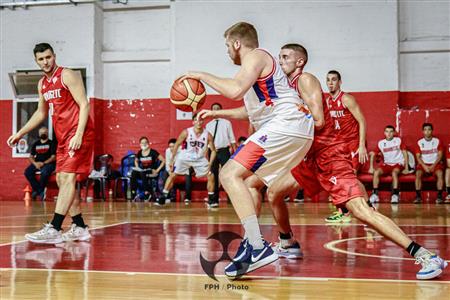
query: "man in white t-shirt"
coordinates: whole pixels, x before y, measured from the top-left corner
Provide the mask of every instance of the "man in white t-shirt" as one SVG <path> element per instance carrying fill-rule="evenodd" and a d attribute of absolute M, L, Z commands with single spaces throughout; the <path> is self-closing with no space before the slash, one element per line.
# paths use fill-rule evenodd
<path fill-rule="evenodd" d="M 423 123 L 422 128 L 424 137 L 417 141 L 416 155 L 417 162 L 415 186 L 416 188 L 416 198 L 414 203 L 421 203 L 422 201 L 421 193 L 422 183 L 422 175 L 428 176 L 433 175 L 437 178 L 437 189 L 438 193 L 436 203 L 440 204 L 444 202 L 442 193 L 443 191 L 443 172 L 444 168 L 442 163 L 443 151 L 442 144 L 439 139 L 433 137 L 433 127 L 431 123 Z"/>
<path fill-rule="evenodd" d="M 211 167 L 211 171 L 214 176 L 214 197 L 213 202 L 207 204 L 209 205 L 218 204 L 219 198 L 219 169 L 224 166 L 226 162 L 230 159 L 231 155 L 236 149 L 236 142 L 231 123 L 229 120 L 221 118 L 215 118 L 206 124 L 206 130 L 212 135 L 214 144 L 217 152 L 216 157 Z M 222 105 L 219 103 L 213 103 L 210 110 L 217 111 L 222 109 Z"/>
<path fill-rule="evenodd" d="M 382 155 L 383 159 L 383 163 L 373 172 L 373 192 L 369 199 L 371 203 L 379 202 L 378 191 L 380 177 L 384 175 L 392 175 L 392 188 L 391 203 L 396 204 L 399 202 L 399 182 L 398 177 L 401 170 L 405 174 L 409 172 L 408 167 L 408 161 L 406 148 L 399 137 L 395 137 L 395 128 L 391 125 L 386 126 L 384 131 L 385 139 L 379 141 L 376 152 L 370 154 L 370 169 L 373 169 L 374 157 L 377 155 Z"/>

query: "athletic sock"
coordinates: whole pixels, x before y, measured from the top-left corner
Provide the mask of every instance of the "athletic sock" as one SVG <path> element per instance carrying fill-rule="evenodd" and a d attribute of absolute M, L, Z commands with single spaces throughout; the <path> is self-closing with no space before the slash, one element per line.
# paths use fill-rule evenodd
<path fill-rule="evenodd" d="M 378 188 L 374 188 L 373 191 L 374 194 L 377 195 L 378 195 Z"/>
<path fill-rule="evenodd" d="M 81 213 L 75 216 L 72 216 L 72 220 L 74 224 L 79 227 L 86 228 L 86 226 L 82 217 L 82 214 Z"/>
<path fill-rule="evenodd" d="M 252 215 L 250 216 L 245 218 L 241 220 L 243 226 L 245 230 L 246 235 L 248 238 L 249 243 L 253 248 L 254 249 L 258 250 L 264 248 L 263 240 L 262 239 L 257 217 L 255 216 L 257 215 Z"/>
<path fill-rule="evenodd" d="M 442 200 L 442 196 L 443 190 L 438 190 L 438 195 L 437 193 L 438 198 L 441 198 Z"/>
<path fill-rule="evenodd" d="M 421 198 L 421 190 L 416 190 L 416 196 L 417 198 Z"/>
<path fill-rule="evenodd" d="M 407 252 L 413 257 L 417 256 L 416 255 L 416 254 L 421 247 L 422 249 L 422 246 L 418 244 L 413 241 L 406 249 Z"/>
<path fill-rule="evenodd" d="M 304 199 L 304 190 L 302 189 L 300 189 L 297 194 L 297 197 L 295 198 L 300 199 Z"/>
<path fill-rule="evenodd" d="M 399 189 L 393 189 L 393 194 L 395 195 L 399 195 Z"/>
<path fill-rule="evenodd" d="M 51 224 L 53 227 L 55 229 L 59 231 L 61 230 L 61 227 L 65 217 L 65 215 L 57 214 L 59 213 L 54 213 L 54 216 L 51 222 Z"/>
<path fill-rule="evenodd" d="M 215 202 L 215 196 L 214 192 L 208 192 L 208 202 L 210 203 Z"/>
<path fill-rule="evenodd" d="M 292 238 L 292 236 L 291 232 L 284 234 L 286 233 L 279 232 L 279 236 L 281 240 L 282 239 L 287 240 Z"/>
<path fill-rule="evenodd" d="M 343 206 L 339 208 L 340 212 L 345 215 L 346 214 L 350 213 L 349 212 L 349 210 L 344 206 Z"/>

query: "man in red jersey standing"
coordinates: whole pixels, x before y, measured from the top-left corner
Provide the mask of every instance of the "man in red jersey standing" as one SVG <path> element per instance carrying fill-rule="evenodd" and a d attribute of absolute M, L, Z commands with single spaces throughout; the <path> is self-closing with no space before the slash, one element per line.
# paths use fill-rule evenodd
<path fill-rule="evenodd" d="M 89 116 L 90 107 L 85 92 L 84 86 L 80 75 L 75 71 L 56 65 L 56 56 L 51 46 L 45 42 L 36 45 L 34 49 L 35 61 L 45 74 L 38 84 L 39 103 L 37 109 L 31 118 L 19 131 L 8 138 L 7 142 L 11 147 L 18 143 L 19 139 L 43 122 L 46 118 L 49 110 L 52 117 L 52 122 L 58 145 L 56 155 L 56 161 L 57 182 L 59 189 L 58 198 L 53 219 L 39 231 L 24 235 L 30 242 L 52 244 L 70 240 L 88 240 L 90 236 L 88 229 L 83 220 L 80 209 L 79 198 L 76 194 L 76 180 L 77 174 L 88 175 L 92 164 L 94 136 L 93 123 Z M 64 219 L 68 211 L 73 221 L 71 228 L 63 234 L 61 228 Z"/>

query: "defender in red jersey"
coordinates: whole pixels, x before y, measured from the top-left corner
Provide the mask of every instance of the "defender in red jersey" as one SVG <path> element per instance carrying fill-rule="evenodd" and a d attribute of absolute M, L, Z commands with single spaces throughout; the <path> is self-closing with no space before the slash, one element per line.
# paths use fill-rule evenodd
<path fill-rule="evenodd" d="M 50 224 L 45 224 L 43 229 L 25 236 L 30 242 L 52 244 L 70 240 L 88 240 L 90 235 L 82 217 L 79 202 L 79 196 L 75 189 L 77 175 L 88 176 L 92 164 L 94 136 L 93 123 L 89 116 L 89 103 L 86 96 L 81 76 L 72 70 L 60 67 L 56 63 L 53 48 L 47 43 L 36 44 L 34 50 L 35 60 L 45 75 L 38 83 L 39 104 L 37 110 L 23 128 L 9 138 L 7 142 L 10 146 L 14 146 L 21 137 L 26 134 L 45 120 L 49 111 L 52 118 L 53 127 L 58 143 L 56 158 L 57 183 L 59 188 L 58 198 L 53 219 Z M 74 221 L 70 230 L 62 234 L 61 226 L 68 211 Z"/>
<path fill-rule="evenodd" d="M 333 119 L 335 128 L 337 131 L 337 138 L 348 144 L 352 160 L 353 169 L 357 173 L 362 165 L 368 160 L 366 145 L 366 122 L 358 104 L 353 96 L 342 91 L 341 86 L 342 82 L 340 72 L 333 70 L 328 72 L 326 80 L 328 89 L 330 94 L 326 100 L 328 108 Z"/>
<path fill-rule="evenodd" d="M 326 190 L 333 198 L 334 204 L 347 208 L 357 218 L 364 223 L 370 225 L 387 238 L 403 247 L 423 266 L 416 276 L 419 279 L 429 279 L 439 276 L 447 265 L 447 262 L 414 242 L 391 220 L 377 211 L 370 208 L 367 202 L 365 191 L 352 169 L 352 165 L 345 145 L 339 137 L 336 128 L 324 111 L 324 121 L 315 133 L 315 137 L 312 147 L 305 160 L 292 170 L 292 175 L 284 178 L 273 185 L 273 189 L 269 191 L 269 199 L 275 219 L 280 229 L 280 242 L 276 248 L 277 252 L 281 257 L 298 258 L 302 256 L 299 243 L 293 239 L 288 212 L 283 199 L 290 189 L 298 187 L 298 182 L 308 191 L 314 194 L 320 191 L 320 187 Z M 293 85 L 302 97 L 310 97 L 316 104 L 311 111 L 314 117 L 321 114 L 316 111 L 321 108 L 323 103 L 320 86 L 313 75 L 300 75 L 307 60 L 307 53 L 305 48 L 296 44 L 289 44 L 282 47 L 280 55 L 280 64 Z"/>

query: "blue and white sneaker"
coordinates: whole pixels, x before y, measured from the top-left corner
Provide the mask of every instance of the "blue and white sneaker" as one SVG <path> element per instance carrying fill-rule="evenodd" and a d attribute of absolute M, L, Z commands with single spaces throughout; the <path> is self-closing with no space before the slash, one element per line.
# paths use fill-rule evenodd
<path fill-rule="evenodd" d="M 277 255 L 281 258 L 294 259 L 298 259 L 303 258 L 303 253 L 300 245 L 296 240 L 293 244 L 286 247 L 281 247 L 281 242 L 276 244 L 273 248 L 273 249 Z"/>
<path fill-rule="evenodd" d="M 275 261 L 279 258 L 277 254 L 273 251 L 270 244 L 264 241 L 264 248 L 256 250 L 249 244 L 245 247 L 245 251 L 240 260 L 236 260 L 229 264 L 225 269 L 225 274 L 230 277 L 235 278 L 251 272 Z"/>
<path fill-rule="evenodd" d="M 237 261 L 241 260 L 246 253 L 246 249 L 249 245 L 248 239 L 247 238 L 243 238 L 241 242 L 237 251 L 234 258 L 233 257 L 233 261 Z M 231 264 L 233 263 L 230 263 L 227 267 Z"/>
<path fill-rule="evenodd" d="M 416 279 L 425 280 L 434 278 L 440 275 L 446 267 L 447 267 L 448 263 L 437 255 L 428 251 L 424 251 L 424 253 L 417 256 L 415 264 L 420 264 L 423 266 L 416 275 Z"/>

